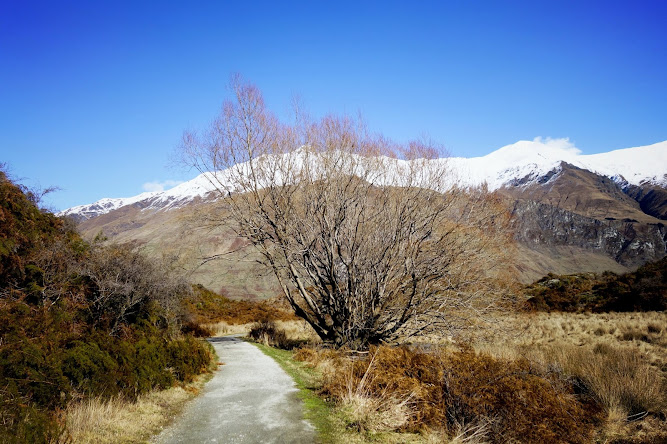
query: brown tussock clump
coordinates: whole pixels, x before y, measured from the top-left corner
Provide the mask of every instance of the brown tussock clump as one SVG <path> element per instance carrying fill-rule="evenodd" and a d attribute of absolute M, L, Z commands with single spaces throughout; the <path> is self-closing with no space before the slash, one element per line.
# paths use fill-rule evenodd
<path fill-rule="evenodd" d="M 323 363 L 334 366 L 337 371 L 325 373 L 322 393 L 337 404 L 345 417 L 348 427 L 363 431 L 386 431 L 393 430 L 431 434 L 440 430 L 452 439 L 464 442 L 467 436 L 473 442 L 506 442 L 513 440 L 524 442 L 586 442 L 592 436 L 595 423 L 601 421 L 600 410 L 592 400 L 582 400 L 576 397 L 570 385 L 541 372 L 526 360 L 514 361 L 497 359 L 485 354 L 478 354 L 470 350 L 454 351 L 422 352 L 403 347 L 377 347 L 370 350 L 368 354 L 309 350 L 300 350 L 294 358 L 305 360 L 318 368 Z M 319 355 L 338 353 L 336 359 Z"/>
<path fill-rule="evenodd" d="M 606 420 L 599 429 L 596 439 L 602 442 L 663 442 L 667 439 L 665 416 L 667 412 L 667 335 L 663 325 L 667 325 L 667 312 L 643 312 L 638 313 L 547 313 L 519 314 L 499 319 L 498 323 L 503 323 L 505 334 L 484 342 L 477 343 L 475 348 L 497 357 L 525 358 L 544 371 L 548 371 L 562 379 L 572 381 L 580 392 L 585 392 L 604 408 Z"/>

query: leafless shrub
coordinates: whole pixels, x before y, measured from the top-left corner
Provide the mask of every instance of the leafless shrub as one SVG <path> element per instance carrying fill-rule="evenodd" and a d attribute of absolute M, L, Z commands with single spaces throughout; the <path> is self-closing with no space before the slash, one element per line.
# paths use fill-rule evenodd
<path fill-rule="evenodd" d="M 284 294 L 297 315 L 307 320 L 324 342 L 361 349 L 371 343 L 398 341 L 431 331 L 458 331 L 480 321 L 488 311 L 496 309 L 504 289 L 493 279 L 504 273 L 509 250 L 508 214 L 496 196 L 483 190 L 460 190 L 437 145 L 414 141 L 403 147 L 369 133 L 359 119 L 328 116 L 315 123 L 298 118 L 294 125 L 285 125 L 269 112 L 258 89 L 235 78 L 231 85 L 235 100 L 224 103 L 222 112 L 205 134 L 184 133 L 182 151 L 187 163 L 204 173 L 219 193 L 230 220 L 224 221 L 261 253 L 265 265 L 276 275 Z"/>
<path fill-rule="evenodd" d="M 91 251 L 89 260 L 80 265 L 79 273 L 89 279 L 94 288 L 94 299 L 89 301 L 92 314 L 98 321 L 108 323 L 112 332 L 116 332 L 119 327 L 142 312 L 158 308 L 157 312 L 163 316 L 164 323 L 175 325 L 179 318 L 180 310 L 180 299 L 191 291 L 190 285 L 170 268 L 168 262 L 150 258 L 134 250 L 133 246 L 128 244 L 120 245 L 113 244 L 108 246 L 94 245 Z"/>

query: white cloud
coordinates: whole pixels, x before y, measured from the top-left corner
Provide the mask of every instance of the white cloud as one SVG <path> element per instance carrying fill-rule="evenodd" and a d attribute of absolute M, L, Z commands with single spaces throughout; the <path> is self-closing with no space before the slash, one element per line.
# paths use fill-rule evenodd
<path fill-rule="evenodd" d="M 565 152 L 571 155 L 576 156 L 580 155 L 583 152 L 578 148 L 567 138 L 536 137 L 533 141 L 534 142 L 541 144 L 553 149 Z"/>
<path fill-rule="evenodd" d="M 182 183 L 184 181 L 168 180 L 163 181 L 156 181 L 144 183 L 142 186 L 143 190 L 147 192 L 160 192 L 173 187 Z"/>

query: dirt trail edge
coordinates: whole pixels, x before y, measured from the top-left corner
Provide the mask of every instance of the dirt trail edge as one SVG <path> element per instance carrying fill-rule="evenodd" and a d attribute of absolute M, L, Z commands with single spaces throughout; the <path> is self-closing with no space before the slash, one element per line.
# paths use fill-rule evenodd
<path fill-rule="evenodd" d="M 162 444 L 185 443 L 315 443 L 315 432 L 313 427 L 303 419 L 302 403 L 298 398 L 294 381 L 282 370 L 278 364 L 254 346 L 234 337 L 209 338 L 224 364 L 206 385 L 201 395 L 189 404 L 183 414 L 175 423 L 153 439 L 153 443 Z"/>

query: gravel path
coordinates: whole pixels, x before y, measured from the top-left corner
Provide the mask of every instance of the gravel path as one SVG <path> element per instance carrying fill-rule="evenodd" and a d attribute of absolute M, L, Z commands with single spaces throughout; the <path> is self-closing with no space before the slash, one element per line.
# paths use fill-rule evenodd
<path fill-rule="evenodd" d="M 205 386 L 203 393 L 190 404 L 176 423 L 162 432 L 153 442 L 161 444 L 182 443 L 313 443 L 315 439 L 314 429 L 303 417 L 302 404 L 296 395 L 298 390 L 292 380 L 273 359 L 263 354 L 258 348 L 235 337 L 209 338 L 224 364 Z"/>

